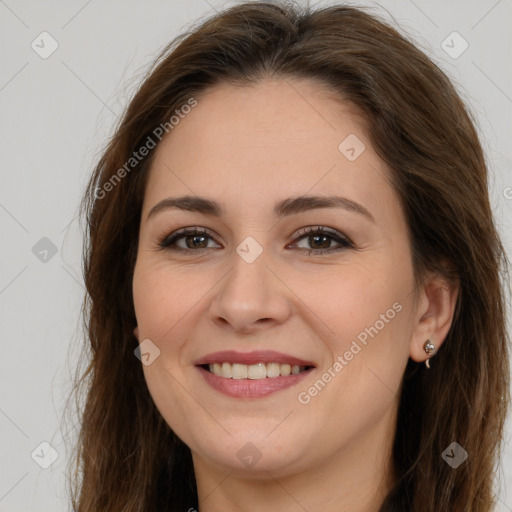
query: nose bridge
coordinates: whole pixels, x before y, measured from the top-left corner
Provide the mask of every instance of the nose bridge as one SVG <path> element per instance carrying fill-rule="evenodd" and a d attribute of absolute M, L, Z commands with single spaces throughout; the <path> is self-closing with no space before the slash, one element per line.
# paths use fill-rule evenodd
<path fill-rule="evenodd" d="M 255 325 L 259 320 L 266 319 L 267 323 L 271 319 L 277 322 L 283 322 L 288 313 L 287 299 L 279 282 L 267 266 L 268 257 L 264 248 L 254 239 L 247 237 L 236 248 L 233 252 L 230 259 L 231 269 L 221 283 L 216 297 L 212 304 L 211 313 L 214 321 L 222 318 L 235 329 L 246 330 Z"/>

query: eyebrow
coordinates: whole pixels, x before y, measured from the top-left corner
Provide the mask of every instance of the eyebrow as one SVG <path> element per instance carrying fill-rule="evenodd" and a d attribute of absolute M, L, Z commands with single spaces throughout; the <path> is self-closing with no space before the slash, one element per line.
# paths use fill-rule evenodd
<path fill-rule="evenodd" d="M 365 217 L 375 224 L 375 219 L 368 209 L 359 203 L 344 197 L 338 196 L 299 196 L 297 197 L 292 197 L 282 200 L 275 204 L 274 213 L 276 217 L 281 218 L 292 215 L 315 209 L 324 208 L 341 208 L 351 212 L 357 213 Z M 198 196 L 185 195 L 180 197 L 170 197 L 163 200 L 156 204 L 149 212 L 147 216 L 147 221 L 158 213 L 168 209 L 175 208 L 188 211 L 196 212 L 217 217 L 221 217 L 225 214 L 225 210 L 218 202 L 204 197 Z"/>

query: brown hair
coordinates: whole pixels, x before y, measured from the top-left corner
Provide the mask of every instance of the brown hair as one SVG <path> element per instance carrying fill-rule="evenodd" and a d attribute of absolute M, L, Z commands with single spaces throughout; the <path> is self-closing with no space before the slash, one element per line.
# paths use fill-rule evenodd
<path fill-rule="evenodd" d="M 419 284 L 428 270 L 459 282 L 459 296 L 452 326 L 430 370 L 409 359 L 404 376 L 392 460 L 398 479 L 379 511 L 419 511 L 490 512 L 494 505 L 493 482 L 500 455 L 504 424 L 510 400 L 509 350 L 505 322 L 505 292 L 499 276 L 507 271 L 507 261 L 494 222 L 488 196 L 486 161 L 470 114 L 446 75 L 405 36 L 364 10 L 342 5 L 315 10 L 286 3 L 247 2 L 225 10 L 172 41 L 157 58 L 132 100 L 95 168 L 82 202 L 82 213 L 87 216 L 87 236 L 84 248 L 84 273 L 87 292 L 83 305 L 84 323 L 89 336 L 88 367 L 77 371 L 75 390 L 78 405 L 81 390 L 86 389 L 78 441 L 73 455 L 72 500 L 76 512 L 160 510 L 176 511 L 198 506 L 190 450 L 171 430 L 156 408 L 147 389 L 140 361 L 133 355 L 138 343 L 132 332 L 136 324 L 131 290 L 145 180 L 154 150 L 116 181 L 111 180 L 161 123 L 168 122 L 175 110 L 214 84 L 250 85 L 266 78 L 311 78 L 329 87 L 342 100 L 359 108 L 368 121 L 370 140 L 381 159 L 390 167 L 394 186 L 407 218 L 416 280 Z M 464 464 L 453 470 L 440 455 L 455 440 L 470 454 Z"/>

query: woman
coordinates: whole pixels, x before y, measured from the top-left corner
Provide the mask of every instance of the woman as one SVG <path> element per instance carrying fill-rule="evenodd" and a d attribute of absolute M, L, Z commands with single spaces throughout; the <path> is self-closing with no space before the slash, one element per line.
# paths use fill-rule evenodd
<path fill-rule="evenodd" d="M 493 480 L 509 401 L 509 352 L 505 324 L 505 298 L 499 274 L 507 264 L 489 204 L 484 156 L 471 117 L 446 76 L 425 55 L 390 26 L 357 8 L 337 6 L 316 10 L 249 1 L 220 13 L 167 46 L 135 95 L 92 176 L 83 204 L 88 222 L 88 242 L 85 253 L 86 313 L 92 358 L 76 386 L 87 384 L 74 479 L 73 506 L 78 512 L 164 510 L 174 511 L 287 510 L 365 512 L 492 511 L 494 503 Z"/>

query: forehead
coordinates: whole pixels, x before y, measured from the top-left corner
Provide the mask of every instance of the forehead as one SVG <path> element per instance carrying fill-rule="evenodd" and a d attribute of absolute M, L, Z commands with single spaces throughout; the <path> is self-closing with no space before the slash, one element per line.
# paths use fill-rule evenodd
<path fill-rule="evenodd" d="M 285 195 L 301 195 L 310 192 L 330 194 L 334 190 L 364 201 L 380 201 L 375 188 L 389 187 L 387 170 L 370 145 L 365 127 L 366 119 L 351 105 L 334 99 L 334 94 L 322 84 L 315 80 L 263 80 L 252 86 L 216 85 L 196 97 L 197 104 L 163 139 L 157 148 L 146 189 L 144 210 L 149 209 L 151 205 L 146 203 L 157 201 L 173 193 L 220 196 L 255 205 L 260 197 L 279 198 Z M 347 159 L 347 140 L 361 154 L 355 159 Z"/>

